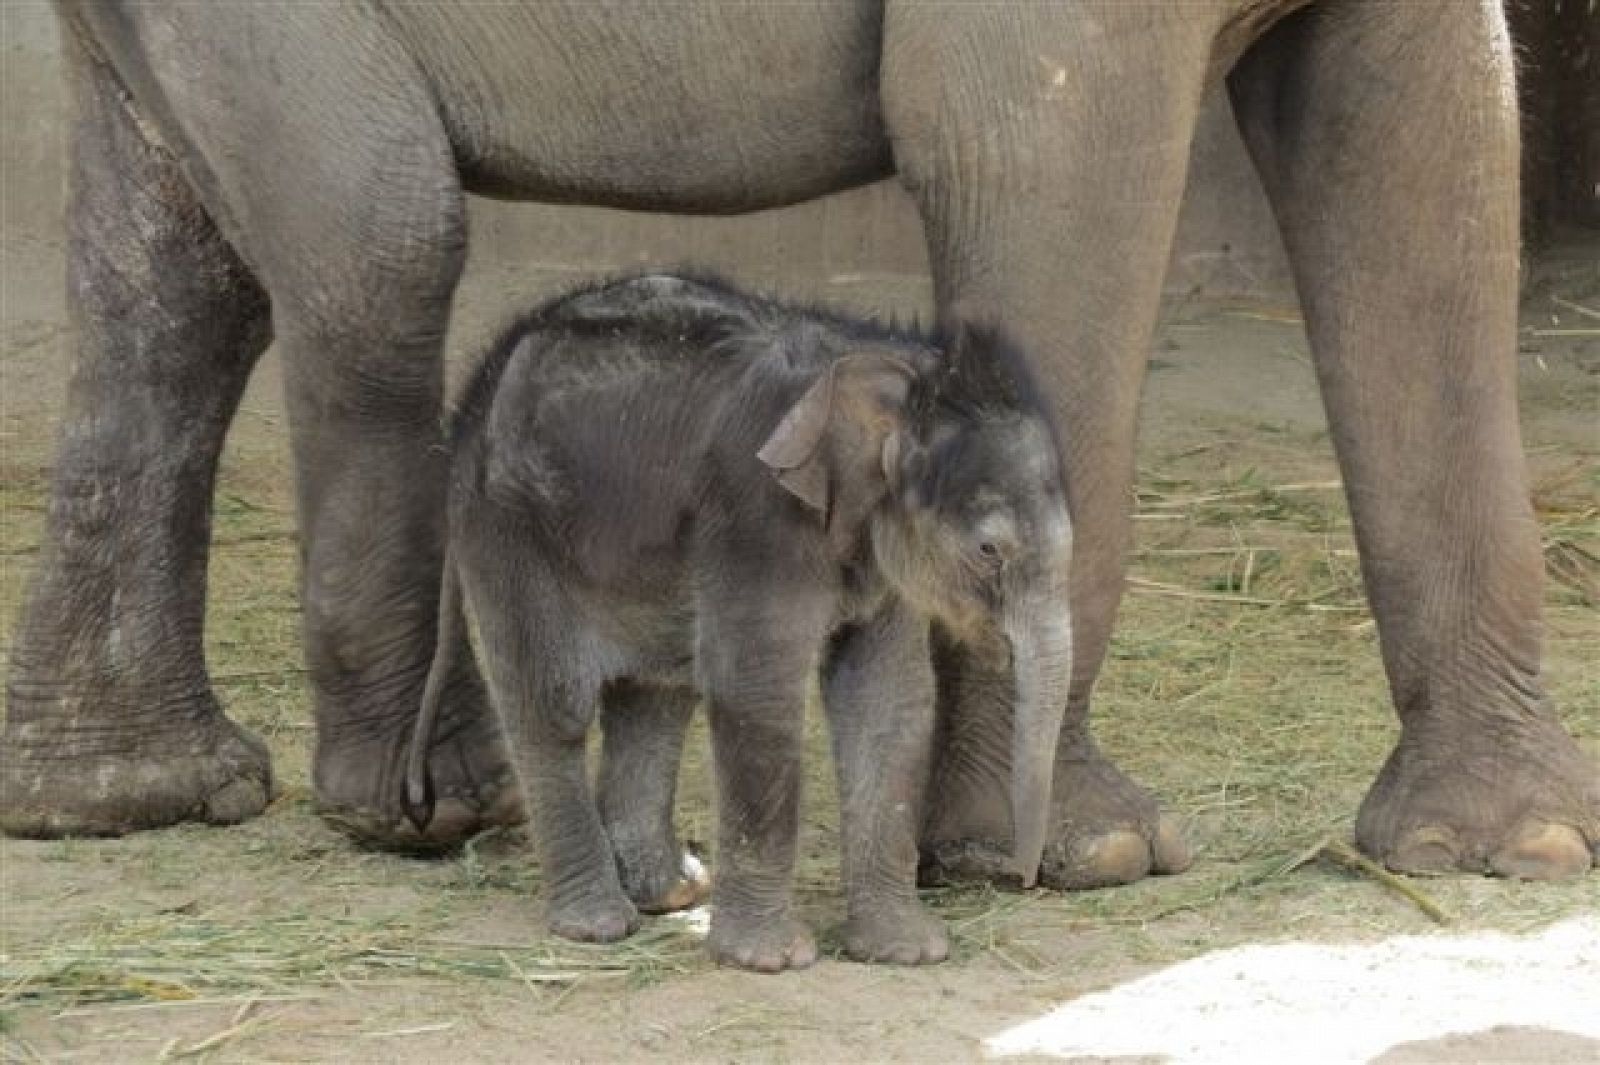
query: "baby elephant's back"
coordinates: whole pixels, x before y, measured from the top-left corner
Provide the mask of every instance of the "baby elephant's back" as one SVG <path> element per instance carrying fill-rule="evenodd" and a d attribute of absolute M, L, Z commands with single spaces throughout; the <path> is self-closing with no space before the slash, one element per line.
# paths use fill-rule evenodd
<path fill-rule="evenodd" d="M 677 553 L 682 528 L 693 513 L 708 428 L 748 367 L 746 346 L 726 342 L 755 327 L 747 298 L 709 282 L 655 274 L 582 290 L 545 305 L 516 327 L 482 369 L 463 406 L 456 430 L 456 450 L 481 467 L 480 483 L 496 503 L 523 513 L 597 582 L 625 579 L 640 563 Z"/>

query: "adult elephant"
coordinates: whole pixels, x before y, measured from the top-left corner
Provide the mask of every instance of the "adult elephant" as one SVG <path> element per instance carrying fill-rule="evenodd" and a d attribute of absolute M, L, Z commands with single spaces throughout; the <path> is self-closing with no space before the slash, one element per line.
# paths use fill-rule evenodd
<path fill-rule="evenodd" d="M 261 809 L 270 787 L 264 748 L 222 715 L 206 680 L 201 640 L 210 493 L 223 436 L 253 362 L 274 335 L 285 359 L 304 557 L 304 620 L 318 731 L 314 779 L 320 806 L 376 841 L 405 842 L 398 771 L 432 650 L 441 531 L 441 344 L 466 244 L 465 192 L 710 215 L 791 203 L 898 173 L 924 217 L 941 317 L 948 325 L 1002 323 L 1032 362 L 1059 419 L 1075 523 L 1073 684 L 1055 767 L 1053 840 L 1041 876 L 1058 887 L 1122 882 L 1185 864 L 1184 846 L 1148 796 L 1098 753 L 1085 722 L 1122 585 L 1137 396 L 1200 97 L 1223 77 L 1281 224 L 1303 302 L 1403 732 L 1357 822 L 1360 844 L 1400 870 L 1461 868 L 1547 878 L 1586 871 L 1600 838 L 1600 782 L 1544 699 L 1539 662 L 1540 549 L 1521 464 L 1514 394 L 1518 144 L 1510 44 L 1495 0 L 1221 0 L 983 4 L 845 0 L 775 4 L 140 4 L 103 1 L 60 6 L 73 99 L 69 263 L 78 353 L 43 557 L 14 645 L 3 753 L 4 827 L 19 834 L 115 833 L 187 819 L 235 822 Z M 1005 714 L 980 676 L 945 690 L 945 737 L 923 847 L 946 871 L 984 873 L 1009 831 Z M 432 759 L 438 842 L 515 814 L 512 792 L 471 665 L 461 656 Z"/>

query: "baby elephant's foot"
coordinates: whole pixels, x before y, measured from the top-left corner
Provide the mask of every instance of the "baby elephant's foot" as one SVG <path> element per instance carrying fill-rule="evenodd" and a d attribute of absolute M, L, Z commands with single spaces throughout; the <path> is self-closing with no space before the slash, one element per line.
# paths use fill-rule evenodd
<path fill-rule="evenodd" d="M 714 907 L 707 946 L 713 958 L 717 963 L 765 973 L 776 973 L 788 969 L 802 969 L 811 966 L 817 960 L 817 948 L 813 936 L 802 922 L 786 914 L 780 917 L 761 916 L 749 917 L 726 913 L 724 907 Z"/>
<path fill-rule="evenodd" d="M 639 913 L 633 903 L 619 893 L 612 895 L 586 895 L 570 900 L 552 900 L 548 907 L 547 921 L 551 932 L 561 937 L 582 942 L 603 943 L 615 942 L 637 930 L 640 922 Z"/>
<path fill-rule="evenodd" d="M 946 959 L 949 952 L 948 940 L 942 922 L 913 900 L 905 903 L 868 908 L 852 913 L 845 927 L 845 950 L 849 957 L 858 961 L 910 965 L 937 963 Z"/>

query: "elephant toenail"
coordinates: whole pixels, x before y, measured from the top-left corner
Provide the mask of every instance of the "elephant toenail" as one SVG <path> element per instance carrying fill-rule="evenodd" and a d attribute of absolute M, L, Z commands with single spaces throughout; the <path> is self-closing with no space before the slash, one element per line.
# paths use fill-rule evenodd
<path fill-rule="evenodd" d="M 1083 890 L 1130 883 L 1143 877 L 1151 871 L 1151 848 L 1143 834 L 1124 829 L 1111 831 L 1101 835 L 1069 842 L 1057 860 L 1047 856 L 1046 868 L 1042 870 L 1042 881 L 1049 887 L 1064 890 Z"/>
<path fill-rule="evenodd" d="M 1156 835 L 1152 845 L 1154 861 L 1151 869 L 1158 874 L 1176 874 L 1184 872 L 1193 864 L 1193 853 L 1179 825 L 1172 818 L 1162 818 L 1158 825 Z"/>
<path fill-rule="evenodd" d="M 1384 864 L 1393 871 L 1413 875 L 1438 875 L 1456 871 L 1460 867 L 1462 848 L 1456 834 L 1450 829 L 1430 826 L 1416 829 L 1406 834 L 1385 858 Z"/>
<path fill-rule="evenodd" d="M 1580 832 L 1568 825 L 1545 822 L 1530 822 L 1524 824 L 1506 845 L 1495 852 L 1491 859 L 1492 872 L 1503 877 L 1530 880 L 1552 880 L 1580 876 L 1588 871 L 1592 863 L 1590 847 Z"/>

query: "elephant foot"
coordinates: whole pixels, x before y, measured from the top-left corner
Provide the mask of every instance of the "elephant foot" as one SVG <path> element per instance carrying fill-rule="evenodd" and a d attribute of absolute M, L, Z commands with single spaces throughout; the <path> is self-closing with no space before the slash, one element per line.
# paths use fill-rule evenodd
<path fill-rule="evenodd" d="M 923 842 L 920 849 L 917 876 L 918 886 L 924 888 L 945 887 L 968 883 L 988 882 L 1009 890 L 1020 890 L 1023 884 L 1012 867 L 1008 846 L 1006 842 L 971 838 Z"/>
<path fill-rule="evenodd" d="M 1193 857 L 1175 821 L 1162 815 L 1153 797 L 1106 759 L 1085 734 L 1057 759 L 1053 792 L 1056 833 L 1044 850 L 1039 875 L 1039 885 L 1058 890 L 1080 890 L 1130 883 L 1151 874 L 1178 874 L 1189 867 Z M 1004 807 L 1004 782 L 997 782 L 988 789 L 952 800 L 947 794 L 940 803 L 941 814 L 921 842 L 918 881 L 924 888 L 984 880 L 1005 888 L 1020 888 L 1021 882 L 1010 861 L 1009 814 Z"/>
<path fill-rule="evenodd" d="M 685 849 L 674 847 L 668 850 L 642 851 L 614 844 L 620 881 L 624 892 L 641 913 L 655 915 L 690 909 L 706 901 L 711 893 L 711 876 L 700 859 Z"/>
<path fill-rule="evenodd" d="M 274 796 L 270 758 L 265 744 L 224 716 L 209 693 L 197 699 L 194 713 L 184 713 L 167 701 L 161 707 L 162 727 L 144 730 L 132 719 L 113 731 L 100 718 L 95 727 L 77 728 L 50 715 L 31 715 L 13 688 L 10 713 L 0 749 L 0 830 L 23 837 L 114 836 L 187 822 L 223 825 L 240 823 L 260 813 Z M 188 721 L 180 731 L 172 722 Z"/>
<path fill-rule="evenodd" d="M 429 851 L 449 848 L 488 828 L 518 824 L 526 819 L 522 797 L 495 721 L 485 709 L 464 720 L 438 727 L 429 756 L 429 772 L 435 801 L 432 816 L 425 829 L 419 830 L 406 815 L 403 805 L 403 783 L 411 730 L 411 718 L 391 723 L 382 736 L 367 735 L 360 730 L 326 726 L 320 728 L 313 772 L 317 811 L 331 824 L 365 845 L 404 851 Z"/>
<path fill-rule="evenodd" d="M 1186 871 L 1192 863 L 1192 854 L 1181 831 L 1172 819 L 1158 814 L 1154 827 L 1114 828 L 1099 832 L 1089 831 L 1081 824 L 1064 831 L 1062 836 L 1046 849 L 1041 865 L 1040 884 L 1058 890 L 1083 890 L 1131 883 L 1148 875 L 1170 875 Z"/>
<path fill-rule="evenodd" d="M 552 934 L 575 941 L 594 943 L 611 943 L 626 937 L 638 929 L 640 922 L 639 910 L 629 900 L 618 893 L 607 893 L 599 895 L 590 894 L 571 899 L 552 899 L 547 910 L 547 924 Z"/>
<path fill-rule="evenodd" d="M 943 923 L 913 899 L 903 903 L 861 908 L 852 912 L 844 928 L 845 952 L 856 961 L 907 965 L 931 964 L 943 961 L 948 957 L 949 945 Z"/>
<path fill-rule="evenodd" d="M 1454 733 L 1444 747 L 1404 734 L 1360 807 L 1355 835 L 1360 848 L 1395 872 L 1424 875 L 1464 872 L 1533 880 L 1550 880 L 1581 876 L 1600 862 L 1600 770 L 1557 723 L 1543 715 L 1517 722 L 1517 735 Z"/>
<path fill-rule="evenodd" d="M 813 935 L 803 922 L 786 913 L 781 916 L 741 914 L 724 906 L 714 906 L 707 943 L 710 954 L 717 963 L 763 973 L 775 973 L 790 969 L 804 969 L 814 964 L 818 955 Z"/>
<path fill-rule="evenodd" d="M 1083 890 L 1131 883 L 1146 876 L 1182 873 L 1192 864 L 1192 854 L 1175 820 L 1163 815 L 1153 797 L 1102 755 L 1087 735 L 1070 753 L 1058 759 L 1054 788 L 1057 835 L 1046 848 L 1040 870 L 1041 885 L 1059 890 Z"/>

